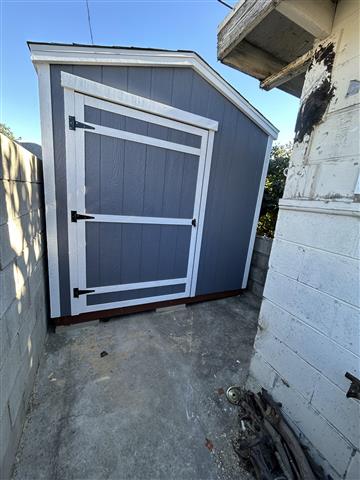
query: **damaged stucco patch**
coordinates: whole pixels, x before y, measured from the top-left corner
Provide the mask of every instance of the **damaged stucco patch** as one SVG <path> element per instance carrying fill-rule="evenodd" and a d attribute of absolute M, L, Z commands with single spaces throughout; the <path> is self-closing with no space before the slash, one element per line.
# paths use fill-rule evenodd
<path fill-rule="evenodd" d="M 323 63 L 326 73 L 325 77 L 316 85 L 312 91 L 304 100 L 300 107 L 295 127 L 295 142 L 301 143 L 306 135 L 310 135 L 316 125 L 320 123 L 335 92 L 335 88 L 332 84 L 331 80 L 331 76 L 335 55 L 334 42 L 326 45 L 320 45 L 315 52 L 314 57 L 308 69 L 309 71 L 317 64 Z"/>

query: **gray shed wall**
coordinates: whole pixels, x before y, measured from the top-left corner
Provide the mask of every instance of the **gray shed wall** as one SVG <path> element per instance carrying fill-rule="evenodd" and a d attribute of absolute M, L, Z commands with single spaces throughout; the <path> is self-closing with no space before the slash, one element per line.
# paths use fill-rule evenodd
<path fill-rule="evenodd" d="M 212 162 L 196 294 L 200 295 L 237 289 L 241 288 L 243 274 L 262 169 L 268 136 L 219 92 L 190 68 L 97 66 L 81 65 L 51 65 L 51 74 L 56 190 L 58 233 L 61 315 L 70 315 L 66 191 L 64 112 L 63 90 L 60 81 L 61 70 L 80 76 L 197 114 L 219 121 L 219 129 L 215 134 Z"/>

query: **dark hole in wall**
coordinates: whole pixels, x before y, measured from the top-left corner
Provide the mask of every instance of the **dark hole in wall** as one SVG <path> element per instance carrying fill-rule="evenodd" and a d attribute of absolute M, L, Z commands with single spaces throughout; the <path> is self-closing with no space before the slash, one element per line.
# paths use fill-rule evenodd
<path fill-rule="evenodd" d="M 326 46 L 320 46 L 316 51 L 312 62 L 309 67 L 309 71 L 311 69 L 313 64 L 323 62 L 328 73 L 326 77 L 322 81 L 310 94 L 303 103 L 300 108 L 296 122 L 295 129 L 295 142 L 302 142 L 305 136 L 306 135 L 310 135 L 314 127 L 321 121 L 334 94 L 335 88 L 331 82 L 331 74 L 335 56 L 334 45 L 335 44 L 331 43 Z"/>

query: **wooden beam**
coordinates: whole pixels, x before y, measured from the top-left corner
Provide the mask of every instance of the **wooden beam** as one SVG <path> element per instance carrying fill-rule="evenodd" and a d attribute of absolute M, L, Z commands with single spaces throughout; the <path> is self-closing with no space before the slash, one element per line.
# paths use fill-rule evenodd
<path fill-rule="evenodd" d="M 335 13 L 336 5 L 332 0 L 283 0 L 275 9 L 318 39 L 324 39 L 331 33 L 333 21 Z"/>
<path fill-rule="evenodd" d="M 281 0 L 245 0 L 236 8 L 234 13 L 229 16 L 227 21 L 222 24 L 218 32 L 218 59 L 222 60 L 233 50 L 235 46 L 239 44 L 243 38 L 257 26 L 271 11 L 277 7 Z"/>
<path fill-rule="evenodd" d="M 268 91 L 285 83 L 291 79 L 305 72 L 316 50 L 313 48 L 300 57 L 295 60 L 284 67 L 279 71 L 269 76 L 263 80 L 260 84 L 260 88 Z"/>
<path fill-rule="evenodd" d="M 246 73 L 260 80 L 264 79 L 270 75 L 275 71 L 279 71 L 286 66 L 286 62 L 281 61 L 270 54 L 257 47 L 254 46 L 245 40 L 243 40 L 231 53 L 222 60 L 223 63 Z"/>

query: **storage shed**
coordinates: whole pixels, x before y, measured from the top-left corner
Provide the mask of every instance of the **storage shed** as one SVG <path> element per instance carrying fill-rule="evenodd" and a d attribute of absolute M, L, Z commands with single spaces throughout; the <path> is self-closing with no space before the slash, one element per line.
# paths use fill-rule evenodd
<path fill-rule="evenodd" d="M 272 140 L 277 137 L 278 130 L 194 52 L 80 45 L 49 44 L 28 42 L 39 80 L 51 311 L 51 317 L 62 317 L 62 321 L 76 321 L 172 303 L 182 303 L 236 294 L 246 286 Z"/>

